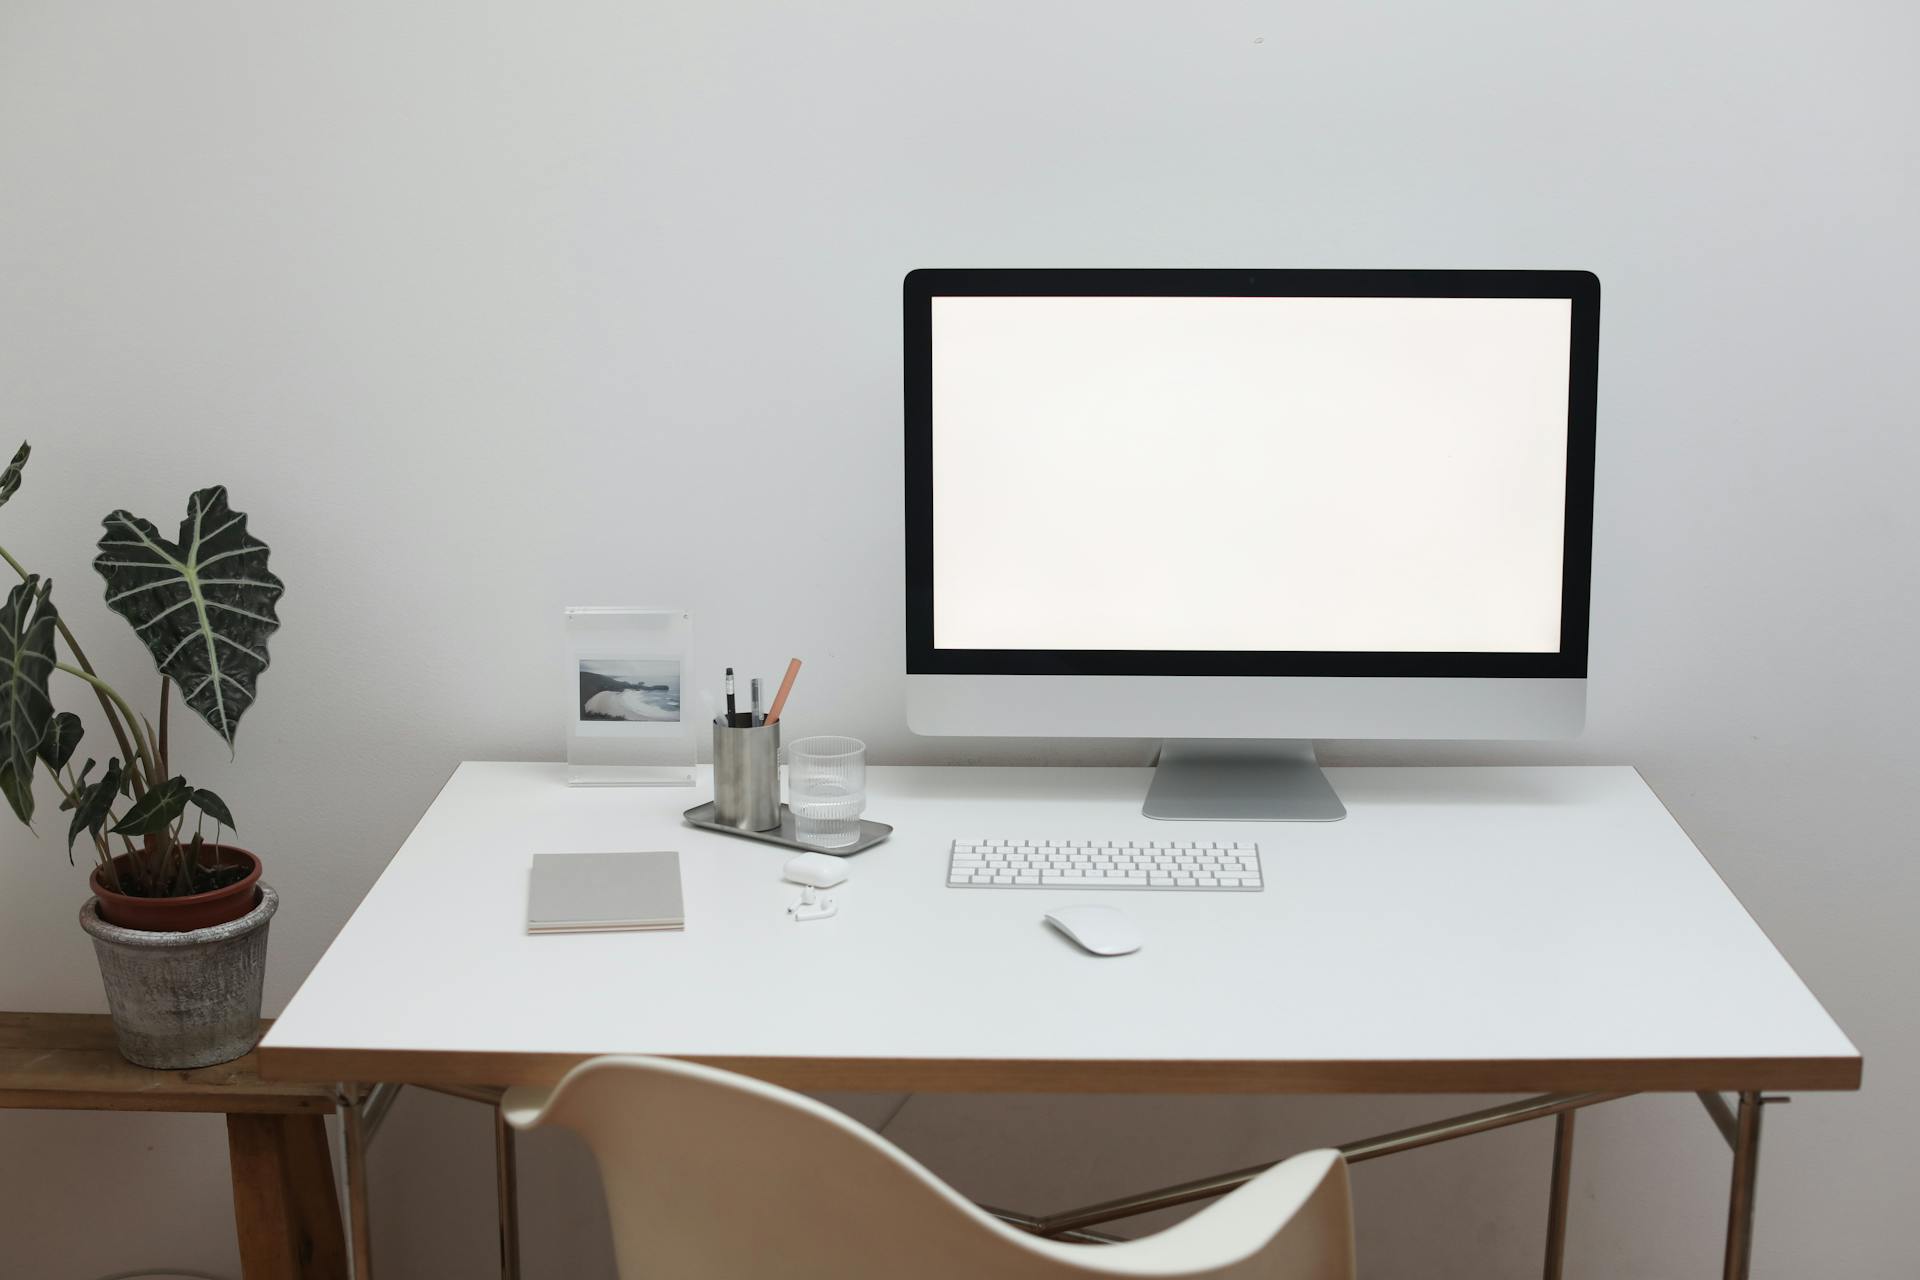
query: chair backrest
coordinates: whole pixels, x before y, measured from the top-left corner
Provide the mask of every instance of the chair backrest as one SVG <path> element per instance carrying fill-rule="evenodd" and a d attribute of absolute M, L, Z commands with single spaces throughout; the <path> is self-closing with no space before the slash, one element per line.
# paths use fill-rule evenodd
<path fill-rule="evenodd" d="M 1106 1276 L 1181 1277 L 1215 1280 L 1352 1280 L 1351 1213 L 1345 1163 L 1336 1151 L 1311 1152 L 1288 1160 L 1204 1210 L 1156 1236 L 1117 1245 L 1074 1244 L 1042 1239 L 1005 1225 L 968 1202 L 903 1153 L 856 1122 L 802 1095 L 719 1070 L 667 1059 L 599 1058 L 575 1068 L 553 1091 L 512 1089 L 501 1105 L 520 1129 L 555 1123 L 581 1134 L 599 1159 L 622 1280 L 663 1277 L 675 1280 L 941 1280 L 990 1276 L 1000 1280 L 1060 1280 Z"/>

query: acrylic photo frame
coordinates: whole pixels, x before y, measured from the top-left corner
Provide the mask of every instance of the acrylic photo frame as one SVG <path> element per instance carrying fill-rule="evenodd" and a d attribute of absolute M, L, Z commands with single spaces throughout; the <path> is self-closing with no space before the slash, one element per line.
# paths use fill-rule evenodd
<path fill-rule="evenodd" d="M 567 782 L 576 786 L 693 786 L 695 779 L 699 731 L 707 728 L 704 718 L 692 715 L 682 701 L 691 667 L 691 618 L 687 610 L 583 606 L 567 608 L 564 613 L 567 642 Z"/>

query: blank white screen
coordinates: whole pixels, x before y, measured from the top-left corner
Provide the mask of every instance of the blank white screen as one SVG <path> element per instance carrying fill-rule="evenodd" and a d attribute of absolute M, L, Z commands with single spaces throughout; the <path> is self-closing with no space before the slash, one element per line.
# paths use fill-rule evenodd
<path fill-rule="evenodd" d="M 1567 299 L 937 297 L 931 302 L 935 648 L 1470 652 L 1553 652 L 1559 650 L 1571 304 Z"/>

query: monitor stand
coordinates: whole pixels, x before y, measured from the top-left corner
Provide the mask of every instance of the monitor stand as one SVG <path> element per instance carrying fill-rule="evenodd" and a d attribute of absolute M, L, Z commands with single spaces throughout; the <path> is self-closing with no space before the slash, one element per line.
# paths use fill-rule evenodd
<path fill-rule="evenodd" d="M 1178 821 L 1331 821 L 1343 818 L 1347 811 L 1318 765 L 1311 740 L 1189 740 L 1169 739 L 1164 743 L 1142 811 L 1148 818 Z"/>

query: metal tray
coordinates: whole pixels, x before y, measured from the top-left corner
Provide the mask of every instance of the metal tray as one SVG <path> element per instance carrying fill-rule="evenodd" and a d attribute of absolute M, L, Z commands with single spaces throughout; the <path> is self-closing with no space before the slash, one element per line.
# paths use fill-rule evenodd
<path fill-rule="evenodd" d="M 848 856 L 870 848 L 884 841 L 893 831 L 893 826 L 864 819 L 860 821 L 858 838 L 850 845 L 828 849 L 804 843 L 795 838 L 795 824 L 793 814 L 785 803 L 780 806 L 780 826 L 763 831 L 747 831 L 713 821 L 714 802 L 710 801 L 684 811 L 684 818 L 692 826 L 797 850 L 815 852 L 836 856 Z"/>

